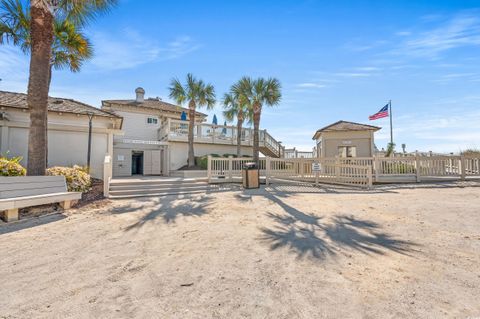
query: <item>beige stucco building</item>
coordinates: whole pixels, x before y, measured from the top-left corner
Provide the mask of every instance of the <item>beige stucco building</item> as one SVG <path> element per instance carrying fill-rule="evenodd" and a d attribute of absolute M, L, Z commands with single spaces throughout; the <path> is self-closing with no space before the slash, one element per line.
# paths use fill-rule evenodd
<path fill-rule="evenodd" d="M 163 101 L 159 98 L 145 98 L 143 89 L 137 88 L 135 99 L 125 100 L 103 100 L 101 109 L 70 99 L 50 97 L 48 107 L 48 166 L 62 166 L 87 165 L 89 118 L 92 117 L 91 172 L 94 177 L 103 178 L 103 173 L 105 156 L 109 155 L 112 160 L 112 177 L 119 177 L 135 175 L 160 175 L 167 176 L 186 165 L 188 156 L 188 121 L 182 118 L 182 113 L 189 114 L 187 109 Z M 28 159 L 28 133 L 30 122 L 26 98 L 26 94 L 0 91 L 0 152 L 11 157 L 22 156 L 22 165 L 26 166 Z M 209 124 L 205 122 L 207 115 L 197 111 L 195 120 L 194 135 L 194 144 L 195 156 L 236 154 L 237 134 L 236 126 Z M 284 151 L 284 147 L 263 129 L 260 133 L 260 150 L 264 155 L 280 157 Z M 243 128 L 241 134 L 241 155 L 246 156 L 253 156 L 253 128 Z"/>
<path fill-rule="evenodd" d="M 317 130 L 313 137 L 316 142 L 316 151 L 318 157 L 370 157 L 375 154 L 374 133 L 382 128 L 379 127 L 346 121 L 339 121 Z"/>
<path fill-rule="evenodd" d="M 123 100 L 102 100 L 102 110 L 115 114 L 123 118 L 123 136 L 114 136 L 113 145 L 113 177 L 129 176 L 137 174 L 144 175 L 166 175 L 187 165 L 188 153 L 188 129 L 189 121 L 181 119 L 183 111 L 188 115 L 188 109 L 162 101 L 160 98 L 145 98 L 145 91 L 141 88 L 137 88 L 135 99 Z M 194 146 L 195 156 L 201 156 L 211 154 L 236 154 L 236 136 L 237 128 L 233 126 L 216 125 L 205 123 L 207 115 L 197 111 L 195 120 L 194 135 Z M 261 152 L 279 154 L 283 149 L 280 144 L 265 131 L 261 131 Z M 253 156 L 253 137 L 252 130 L 245 127 L 242 131 L 242 155 Z"/>
<path fill-rule="evenodd" d="M 99 178 L 103 177 L 103 164 L 106 153 L 113 155 L 113 136 L 122 134 L 122 118 L 118 116 L 80 102 L 69 99 L 50 97 L 48 103 L 48 166 L 60 166 L 87 165 L 87 157 L 89 121 L 89 116 L 92 116 L 91 170 L 92 176 Z M 26 100 L 26 94 L 0 91 L 0 154 L 11 157 L 22 156 L 21 165 L 26 166 L 28 159 L 28 134 L 30 122 L 29 113 Z"/>

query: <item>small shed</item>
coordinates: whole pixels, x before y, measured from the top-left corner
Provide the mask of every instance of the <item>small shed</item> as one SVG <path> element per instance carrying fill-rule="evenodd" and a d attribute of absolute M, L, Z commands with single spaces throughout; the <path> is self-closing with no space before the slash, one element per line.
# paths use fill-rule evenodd
<path fill-rule="evenodd" d="M 378 127 L 359 123 L 344 121 L 342 120 L 329 125 L 317 130 L 313 137 L 316 142 L 317 157 L 373 157 L 375 150 L 374 137 L 374 133 L 382 128 Z"/>

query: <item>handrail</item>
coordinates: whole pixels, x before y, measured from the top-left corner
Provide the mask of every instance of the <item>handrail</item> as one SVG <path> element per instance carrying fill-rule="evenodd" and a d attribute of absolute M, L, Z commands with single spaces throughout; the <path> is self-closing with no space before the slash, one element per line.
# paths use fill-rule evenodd
<path fill-rule="evenodd" d="M 204 123 L 195 123 L 194 130 L 194 141 L 219 144 L 227 144 L 236 145 L 237 141 L 237 127 L 229 125 L 219 125 Z M 175 119 L 168 119 L 165 124 L 160 127 L 158 131 L 158 136 L 159 140 L 174 140 L 186 141 L 188 138 L 188 134 L 189 122 Z M 276 155 L 281 156 L 284 152 L 284 147 L 277 141 L 265 130 L 259 130 L 259 137 L 260 145 L 266 147 Z M 242 128 L 241 140 L 243 145 L 253 146 L 253 128 Z"/>

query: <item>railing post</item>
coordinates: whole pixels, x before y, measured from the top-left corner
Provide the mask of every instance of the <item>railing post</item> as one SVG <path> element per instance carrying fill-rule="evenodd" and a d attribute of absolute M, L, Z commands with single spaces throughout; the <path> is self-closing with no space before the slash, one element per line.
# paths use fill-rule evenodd
<path fill-rule="evenodd" d="M 265 176 L 266 185 L 267 187 L 270 183 L 270 157 L 267 156 L 266 159 Z"/>
<path fill-rule="evenodd" d="M 106 155 L 104 159 L 103 181 L 103 189 L 104 197 L 109 197 L 109 186 L 112 175 L 112 160 L 110 156 Z"/>
<path fill-rule="evenodd" d="M 231 183 L 233 180 L 233 156 L 230 155 L 228 158 L 228 179 Z"/>
<path fill-rule="evenodd" d="M 415 156 L 415 161 L 416 177 L 416 181 L 418 184 L 421 180 L 421 166 L 420 159 L 418 153 L 418 151 L 416 151 Z"/>
<path fill-rule="evenodd" d="M 300 175 L 303 181 L 304 175 L 304 163 L 301 159 L 300 161 L 298 161 L 300 168 Z"/>
<path fill-rule="evenodd" d="M 336 156 L 335 159 L 335 173 L 336 181 L 338 182 L 340 179 L 340 161 L 338 156 Z"/>
<path fill-rule="evenodd" d="M 212 167 L 212 156 L 210 155 L 208 155 L 207 160 L 208 158 L 207 167 L 207 175 L 208 183 L 211 183 L 211 177 L 212 173 L 211 175 Z"/>
<path fill-rule="evenodd" d="M 374 155 L 374 159 L 373 163 L 374 163 L 375 176 L 375 180 L 378 184 L 380 172 L 380 161 L 379 163 L 378 155 Z"/>
<path fill-rule="evenodd" d="M 367 175 L 368 183 L 367 188 L 370 189 L 372 188 L 373 184 L 372 178 L 373 180 L 372 173 L 372 168 L 373 167 L 369 166 L 367 168 Z"/>
<path fill-rule="evenodd" d="M 464 181 L 466 177 L 466 165 L 465 156 L 463 155 L 461 155 L 460 160 L 461 176 L 460 176 L 462 181 Z"/>

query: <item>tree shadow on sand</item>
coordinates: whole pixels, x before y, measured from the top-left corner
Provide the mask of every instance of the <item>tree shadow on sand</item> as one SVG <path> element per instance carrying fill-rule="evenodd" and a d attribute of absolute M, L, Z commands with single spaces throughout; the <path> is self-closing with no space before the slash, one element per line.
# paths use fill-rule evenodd
<path fill-rule="evenodd" d="M 172 195 L 151 199 L 153 198 L 140 198 L 133 201 L 126 205 L 119 206 L 112 209 L 111 213 L 116 214 L 123 214 L 143 210 L 147 213 L 140 217 L 139 220 L 125 229 L 127 231 L 137 228 L 139 228 L 151 222 L 155 222 L 160 220 L 167 224 L 176 222 L 177 218 L 181 216 L 186 217 L 198 217 L 208 213 L 208 207 L 211 203 L 213 199 L 211 196 L 201 195 L 203 196 L 179 196 Z"/>
<path fill-rule="evenodd" d="M 259 239 L 269 245 L 271 250 L 285 248 L 300 258 L 310 256 L 321 261 L 327 257 L 335 257 L 338 253 L 350 250 L 372 255 L 382 255 L 389 251 L 407 255 L 418 245 L 410 241 L 399 239 L 383 231 L 381 225 L 373 221 L 358 218 L 353 215 L 337 215 L 327 218 L 304 212 L 286 203 L 283 199 L 291 196 L 291 194 L 272 190 L 261 190 L 237 195 L 236 198 L 241 201 L 250 201 L 252 196 L 261 196 L 265 197 L 282 208 L 284 213 L 279 214 L 267 212 L 267 217 L 273 220 L 274 226 L 270 228 L 266 227 L 259 228 L 262 234 Z"/>

